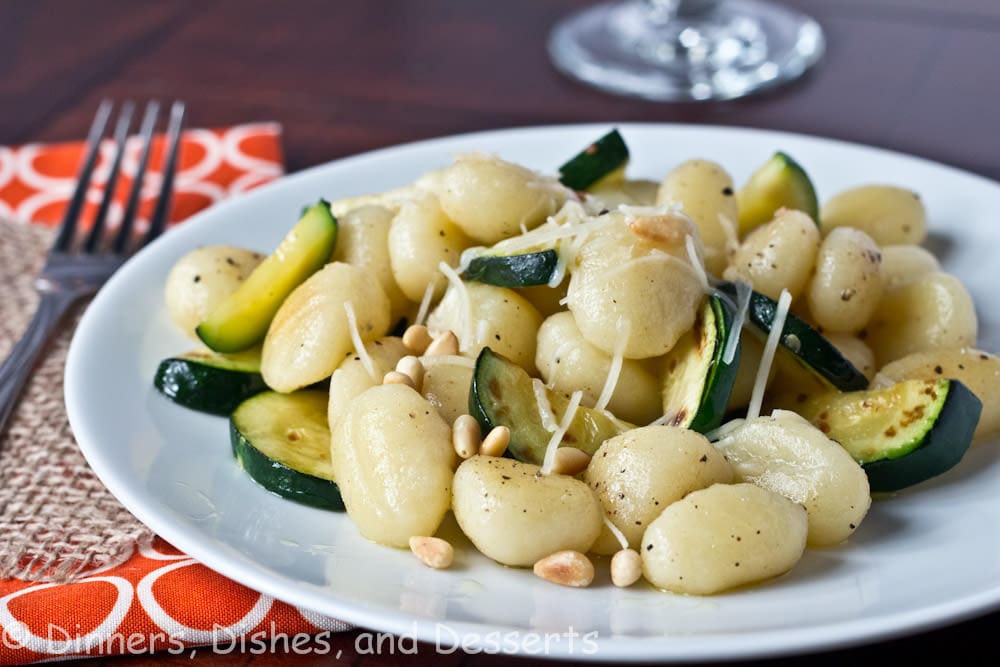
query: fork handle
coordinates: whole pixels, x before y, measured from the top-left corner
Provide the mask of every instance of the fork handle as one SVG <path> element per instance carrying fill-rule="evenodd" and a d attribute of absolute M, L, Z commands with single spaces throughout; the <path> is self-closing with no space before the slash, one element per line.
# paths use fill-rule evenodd
<path fill-rule="evenodd" d="M 28 328 L 12 349 L 8 357 L 0 366 L 0 436 L 4 432 L 7 421 L 40 354 L 53 331 L 71 305 L 77 300 L 79 294 L 63 291 L 41 292 L 38 308 Z"/>

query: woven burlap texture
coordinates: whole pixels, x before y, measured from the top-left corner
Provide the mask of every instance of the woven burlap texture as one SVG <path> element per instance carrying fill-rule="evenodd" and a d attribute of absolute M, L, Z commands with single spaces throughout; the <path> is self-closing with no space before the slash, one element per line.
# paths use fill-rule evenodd
<path fill-rule="evenodd" d="M 114 499 L 88 466 L 71 433 L 63 400 L 63 373 L 70 339 L 82 306 L 69 316 L 50 342 L 23 393 L 5 434 L 0 436 L 0 578 L 65 582 L 99 569 L 116 565 L 130 558 L 138 542 L 152 538 L 151 532 Z M 16 340 L 23 333 L 34 313 L 38 298 L 33 285 L 53 236 L 52 229 L 0 220 L 0 359 L 5 358 Z"/>

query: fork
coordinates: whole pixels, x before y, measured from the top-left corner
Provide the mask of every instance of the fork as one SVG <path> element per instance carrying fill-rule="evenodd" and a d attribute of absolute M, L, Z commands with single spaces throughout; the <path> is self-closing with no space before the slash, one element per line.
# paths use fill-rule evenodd
<path fill-rule="evenodd" d="M 29 326 L 0 368 L 0 434 L 2 434 L 19 396 L 47 340 L 70 307 L 82 298 L 92 296 L 122 264 L 132 251 L 147 244 L 163 232 L 169 215 L 185 108 L 183 102 L 175 101 L 171 106 L 167 130 L 167 146 L 163 165 L 161 186 L 148 231 L 133 243 L 133 230 L 140 202 L 143 181 L 149 161 L 160 106 L 155 100 L 146 104 L 140 126 L 141 148 L 136 172 L 118 232 L 111 238 L 106 229 L 106 221 L 116 188 L 135 107 L 131 101 L 121 106 L 113 131 L 114 152 L 102 199 L 89 232 L 84 238 L 76 239 L 80 219 L 101 146 L 113 109 L 112 101 L 104 100 L 100 105 L 88 134 L 87 146 L 74 191 L 69 203 L 60 229 L 35 285 L 40 297 L 38 308 Z"/>

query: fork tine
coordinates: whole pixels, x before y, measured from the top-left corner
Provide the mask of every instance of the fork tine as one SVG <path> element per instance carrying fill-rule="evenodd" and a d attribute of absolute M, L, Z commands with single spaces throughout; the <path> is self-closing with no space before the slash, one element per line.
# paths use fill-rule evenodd
<path fill-rule="evenodd" d="M 103 100 L 100 104 L 88 134 L 86 153 L 77 177 L 77 184 L 64 216 L 63 222 L 56 240 L 53 245 L 53 250 L 57 252 L 64 252 L 68 251 L 73 240 L 93 171 L 99 152 L 100 145 L 113 106 L 110 100 Z"/>
<path fill-rule="evenodd" d="M 121 162 L 125 151 L 126 142 L 134 109 L 134 104 L 128 100 L 122 107 L 114 132 L 115 152 L 110 170 L 105 186 L 103 198 L 84 246 L 85 252 L 93 253 L 97 248 L 116 189 L 119 175 Z"/>
<path fill-rule="evenodd" d="M 113 245 L 113 253 L 118 254 L 124 254 L 131 236 L 141 197 L 141 192 L 151 150 L 153 134 L 159 111 L 159 103 L 151 100 L 147 105 L 141 125 L 140 135 L 143 146 L 133 183 L 119 231 Z"/>
<path fill-rule="evenodd" d="M 181 135 L 185 112 L 185 104 L 180 101 L 175 101 L 171 107 L 167 136 L 168 145 L 162 169 L 162 175 L 161 188 L 149 229 L 142 243 L 147 244 L 160 235 L 166 226 L 171 207 L 174 181 L 181 141 Z"/>

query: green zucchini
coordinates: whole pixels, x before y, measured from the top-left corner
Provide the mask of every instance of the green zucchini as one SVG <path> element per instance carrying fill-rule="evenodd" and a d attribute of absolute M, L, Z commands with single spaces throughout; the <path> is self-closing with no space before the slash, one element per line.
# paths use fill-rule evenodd
<path fill-rule="evenodd" d="M 809 177 L 801 165 L 785 153 L 778 151 L 753 174 L 737 195 L 739 215 L 739 230 L 741 235 L 762 224 L 769 222 L 779 208 L 801 210 L 818 221 L 819 206 L 815 189 Z"/>
<path fill-rule="evenodd" d="M 327 263 L 332 253 L 337 237 L 337 222 L 330 211 L 329 204 L 321 200 L 309 208 L 272 254 L 256 267 L 239 288 L 218 306 L 196 329 L 197 334 L 208 347 L 218 352 L 234 352 L 246 349 L 262 341 L 275 314 L 284 300 L 295 288 Z"/>
<path fill-rule="evenodd" d="M 302 390 L 289 394 L 266 391 L 242 402 L 230 417 L 230 431 L 232 451 L 238 463 L 250 477 L 268 491 L 303 504 L 343 512 L 344 506 L 339 489 L 334 479 L 330 456 L 330 432 L 327 421 L 328 393 L 314 390 Z"/>
<path fill-rule="evenodd" d="M 260 375 L 260 351 L 258 347 L 244 352 L 225 355 L 202 351 L 193 351 L 161 361 L 154 377 L 155 388 L 176 403 L 191 409 L 217 415 L 228 415 L 244 400 L 268 388 Z"/>
<path fill-rule="evenodd" d="M 664 359 L 663 402 L 664 414 L 672 425 L 685 427 L 703 433 L 716 428 L 721 424 L 735 381 L 740 358 L 739 331 L 733 330 L 737 307 L 731 300 L 719 295 L 712 295 L 705 302 L 692 329 L 678 341 Z M 727 362 L 726 355 L 729 344 L 735 345 Z M 730 342 L 732 336 L 736 336 L 736 341 Z"/>
<path fill-rule="evenodd" d="M 629 158 L 629 151 L 618 130 L 614 129 L 584 149 L 559 168 L 560 182 L 575 191 L 583 191 L 614 172 L 623 169 Z"/>
<path fill-rule="evenodd" d="M 476 418 L 484 434 L 496 426 L 505 425 L 510 429 L 511 437 L 508 452 L 515 460 L 542 465 L 547 446 L 552 434 L 545 428 L 529 374 L 516 364 L 486 347 L 478 356 L 473 376 L 469 399 L 469 412 Z M 633 426 L 614 420 L 599 410 L 581 407 L 577 411 L 559 446 L 572 446 L 592 455 L 603 442 Z M 562 418 L 570 400 L 565 395 L 545 389 L 545 393 L 557 424 Z"/>
<path fill-rule="evenodd" d="M 497 286 L 516 288 L 548 284 L 554 275 L 558 264 L 558 252 L 554 248 L 541 251 L 510 255 L 485 255 L 474 258 L 461 276 L 466 280 L 470 280 Z"/>
<path fill-rule="evenodd" d="M 958 380 L 940 379 L 936 380 L 909 380 L 881 389 L 844 393 L 831 393 L 813 397 L 802 406 L 800 413 L 831 438 L 841 444 L 862 466 L 868 476 L 871 489 L 876 492 L 897 491 L 944 473 L 959 462 L 969 447 L 982 410 L 981 400 Z"/>
<path fill-rule="evenodd" d="M 797 362 L 825 385 L 841 391 L 855 391 L 868 387 L 868 379 L 849 361 L 820 333 L 790 311 L 785 320 L 777 353 L 791 355 Z M 753 291 L 750 299 L 747 320 L 765 336 L 770 332 L 777 308 L 777 303 L 765 295 Z"/>

